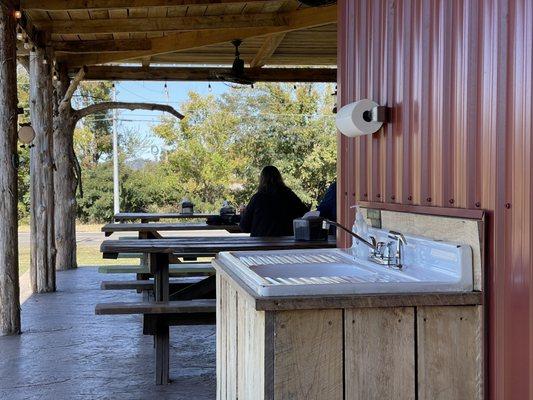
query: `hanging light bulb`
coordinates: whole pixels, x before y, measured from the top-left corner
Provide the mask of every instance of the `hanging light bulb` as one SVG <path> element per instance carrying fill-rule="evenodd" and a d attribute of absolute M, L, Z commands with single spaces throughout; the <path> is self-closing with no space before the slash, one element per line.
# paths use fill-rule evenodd
<path fill-rule="evenodd" d="M 43 65 L 47 65 L 48 63 L 47 56 L 44 56 L 42 62 Z"/>
<path fill-rule="evenodd" d="M 15 15 L 13 16 L 17 19 L 21 19 L 22 17 L 22 12 L 19 10 L 15 10 L 13 15 Z"/>

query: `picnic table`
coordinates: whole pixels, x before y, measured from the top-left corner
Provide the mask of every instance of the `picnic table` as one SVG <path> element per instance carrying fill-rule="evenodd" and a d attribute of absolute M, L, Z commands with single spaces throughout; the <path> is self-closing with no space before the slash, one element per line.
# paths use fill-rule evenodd
<path fill-rule="evenodd" d="M 124 314 L 128 308 L 132 313 L 157 314 L 155 318 L 159 318 L 153 325 L 150 331 L 155 337 L 156 371 L 156 384 L 167 384 L 169 380 L 169 324 L 164 322 L 165 314 L 161 311 L 165 308 L 182 310 L 186 305 L 186 312 L 193 313 L 197 309 L 199 315 L 209 309 L 206 300 L 195 300 L 186 304 L 178 302 L 169 302 L 169 259 L 171 255 L 184 257 L 191 256 L 205 257 L 214 256 L 219 252 L 228 251 L 306 249 L 323 248 L 331 248 L 336 246 L 336 241 L 334 237 L 329 237 L 327 241 L 318 241 L 314 242 L 296 241 L 293 236 L 287 237 L 264 238 L 258 237 L 188 237 L 168 239 L 109 240 L 104 241 L 100 247 L 104 258 L 117 258 L 120 253 L 149 253 L 149 268 L 154 277 L 154 292 L 156 312 L 146 303 L 128 305 L 128 303 L 114 304 L 110 309 L 115 310 L 107 314 Z M 198 285 L 198 294 L 206 293 L 206 285 L 214 287 L 213 277 L 192 286 L 188 291 L 188 295 L 194 298 L 195 286 Z M 97 313 L 105 314 L 105 305 L 97 305 Z"/>
<path fill-rule="evenodd" d="M 154 222 L 152 223 L 112 223 L 104 225 L 101 230 L 104 232 L 106 237 L 110 237 L 113 233 L 122 232 L 138 232 L 140 238 L 152 239 L 163 238 L 158 232 L 186 231 L 222 230 L 225 230 L 231 233 L 237 233 L 241 232 L 239 226 L 235 224 L 231 225 L 212 225 L 205 223 L 162 223 Z"/>
<path fill-rule="evenodd" d="M 116 222 L 120 222 L 140 220 L 142 222 L 156 222 L 162 219 L 204 219 L 215 216 L 220 215 L 215 213 L 149 213 L 118 213 L 114 215 L 114 219 Z"/>

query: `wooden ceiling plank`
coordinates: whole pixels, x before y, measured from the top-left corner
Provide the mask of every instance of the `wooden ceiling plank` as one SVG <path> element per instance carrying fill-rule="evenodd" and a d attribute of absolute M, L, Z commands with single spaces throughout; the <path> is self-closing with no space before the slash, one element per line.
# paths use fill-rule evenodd
<path fill-rule="evenodd" d="M 134 51 L 114 54 L 93 54 L 85 56 L 70 56 L 64 61 L 74 66 L 101 64 L 124 61 L 129 59 L 187 50 L 223 42 L 228 42 L 236 38 L 245 39 L 253 37 L 304 29 L 336 22 L 337 16 L 337 6 L 322 7 L 318 13 L 316 9 L 306 9 L 280 14 L 279 18 L 286 23 L 280 26 L 270 27 L 237 28 L 227 29 L 184 32 L 170 34 L 161 38 L 151 39 L 152 50 L 138 52 Z"/>
<path fill-rule="evenodd" d="M 119 8 L 152 7 L 163 7 L 197 5 L 222 4 L 257 3 L 267 3 L 274 0 L 20 0 L 21 8 L 29 11 L 36 10 L 74 10 L 103 9 L 107 10 Z"/>
<path fill-rule="evenodd" d="M 92 66 L 94 67 L 88 67 L 84 80 L 128 80 L 161 81 L 165 80 L 178 81 L 216 81 L 221 76 L 230 72 L 228 68 L 195 68 L 156 67 Z M 246 75 L 255 81 L 274 82 L 336 82 L 337 69 L 333 68 L 263 68 L 259 69 L 246 69 Z"/>
<path fill-rule="evenodd" d="M 286 36 L 286 32 L 276 34 L 267 36 L 263 44 L 251 62 L 250 65 L 251 68 L 262 67 L 274 53 Z"/>
<path fill-rule="evenodd" d="M 48 31 L 53 34 L 78 34 L 117 33 L 159 32 L 180 31 L 231 28 L 265 26 L 277 26 L 282 25 L 275 13 L 266 14 L 244 15 L 196 16 L 190 15 L 185 17 L 163 18 L 158 17 L 154 18 L 143 17 L 120 19 L 95 19 L 79 21 L 73 21 L 69 20 L 61 21 L 40 20 L 34 21 L 34 25 L 39 29 Z"/>
<path fill-rule="evenodd" d="M 146 39 L 142 40 L 128 40 L 100 40 L 82 41 L 52 42 L 52 46 L 56 52 L 79 53 L 110 52 L 133 51 L 151 50 L 151 41 Z"/>

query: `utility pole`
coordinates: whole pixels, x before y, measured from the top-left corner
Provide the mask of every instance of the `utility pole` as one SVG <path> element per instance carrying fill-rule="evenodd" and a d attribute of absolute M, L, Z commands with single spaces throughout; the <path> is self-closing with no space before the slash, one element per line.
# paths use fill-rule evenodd
<path fill-rule="evenodd" d="M 118 143 L 118 137 L 116 119 L 116 108 L 113 111 L 113 122 L 112 126 L 113 134 L 113 182 L 114 204 L 114 213 L 116 214 L 120 212 L 120 199 L 119 176 L 119 166 Z M 113 101 L 116 102 L 116 87 L 113 83 Z"/>

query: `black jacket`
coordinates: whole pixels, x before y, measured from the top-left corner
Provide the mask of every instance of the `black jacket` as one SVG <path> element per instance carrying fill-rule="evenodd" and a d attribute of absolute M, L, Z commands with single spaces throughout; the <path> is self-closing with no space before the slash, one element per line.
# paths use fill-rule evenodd
<path fill-rule="evenodd" d="M 258 192 L 252 197 L 241 218 L 240 227 L 243 232 L 249 232 L 253 238 L 260 236 L 266 237 L 289 236 L 293 235 L 293 219 L 303 216 L 308 210 L 308 209 L 291 189 L 286 187 L 274 190 Z"/>

